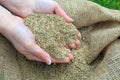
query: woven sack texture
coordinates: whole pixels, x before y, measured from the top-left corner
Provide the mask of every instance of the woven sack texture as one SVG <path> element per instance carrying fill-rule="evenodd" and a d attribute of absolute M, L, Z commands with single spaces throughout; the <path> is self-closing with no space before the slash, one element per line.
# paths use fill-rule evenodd
<path fill-rule="evenodd" d="M 74 23 L 73 24 L 78 28 L 82 35 L 81 44 L 78 48 L 72 51 L 72 52 L 75 57 L 75 59 L 69 64 L 62 64 L 56 65 L 54 64 L 50 66 L 48 66 L 42 63 L 29 61 L 23 56 L 18 53 L 7 39 L 2 36 L 0 36 L 0 77 L 1 80 L 120 80 L 119 75 L 120 77 L 120 49 L 119 51 L 120 45 L 119 37 L 120 33 L 120 23 L 119 25 L 120 17 L 120 11 L 105 8 L 97 4 L 90 1 L 84 0 L 56 0 L 66 12 L 66 13 L 74 19 Z M 100 55 L 102 54 L 103 56 Z"/>

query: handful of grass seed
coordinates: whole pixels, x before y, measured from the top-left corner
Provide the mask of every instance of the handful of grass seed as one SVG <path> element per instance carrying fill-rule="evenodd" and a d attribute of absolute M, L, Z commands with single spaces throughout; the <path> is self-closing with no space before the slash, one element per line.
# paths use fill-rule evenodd
<path fill-rule="evenodd" d="M 69 50 L 63 46 L 63 44 L 64 42 L 68 44 L 73 43 L 74 43 L 77 38 L 76 34 L 77 35 L 79 33 L 75 26 L 70 23 L 65 22 L 64 19 L 54 14 L 47 14 L 35 13 L 25 18 L 24 21 L 25 25 L 29 27 L 35 36 L 37 44 L 42 48 L 46 50 L 51 56 L 57 59 L 64 59 L 69 52 Z"/>

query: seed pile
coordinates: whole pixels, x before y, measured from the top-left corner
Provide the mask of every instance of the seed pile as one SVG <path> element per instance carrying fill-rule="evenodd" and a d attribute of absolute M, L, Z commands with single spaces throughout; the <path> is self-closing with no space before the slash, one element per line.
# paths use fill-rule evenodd
<path fill-rule="evenodd" d="M 47 14 L 35 13 L 31 15 L 24 19 L 24 21 L 25 25 L 29 27 L 35 36 L 37 44 L 44 49 L 53 57 L 59 59 L 64 59 L 69 52 L 69 50 L 63 46 L 63 44 L 64 42 L 68 44 L 73 43 L 74 43 L 77 38 L 77 36 L 76 36 L 79 32 L 73 24 L 65 22 L 64 19 L 54 14 Z"/>

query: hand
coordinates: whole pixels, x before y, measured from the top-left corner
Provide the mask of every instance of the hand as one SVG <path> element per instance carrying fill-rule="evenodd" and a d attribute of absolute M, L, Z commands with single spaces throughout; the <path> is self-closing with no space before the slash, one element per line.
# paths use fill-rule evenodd
<path fill-rule="evenodd" d="M 34 0 L 33 1 L 31 0 L 31 1 L 28 1 L 28 0 L 18 0 L 18 1 L 8 0 L 9 1 L 5 0 L 4 2 L 1 2 L 4 6 L 6 6 L 9 10 L 11 10 L 13 13 L 17 14 L 18 16 L 20 16 L 20 17 L 14 16 L 12 14 L 9 14 L 9 17 L 8 14 L 6 14 L 7 17 L 3 19 L 7 19 L 3 21 L 2 23 L 5 26 L 2 28 L 1 33 L 5 36 L 12 42 L 12 44 L 15 46 L 15 48 L 21 53 L 26 56 L 29 60 L 36 60 L 36 61 L 46 62 L 47 64 L 50 64 L 52 62 L 52 63 L 66 63 L 73 59 L 73 55 L 71 54 L 68 55 L 65 60 L 61 61 L 61 60 L 57 60 L 50 57 L 51 56 L 37 45 L 35 42 L 35 40 L 33 35 L 31 32 L 23 23 L 22 20 L 20 17 L 25 17 L 34 12 L 43 12 L 43 13 L 54 13 L 61 16 L 64 17 L 67 22 L 72 22 L 73 20 L 71 18 L 66 15 L 66 14 L 57 3 L 51 0 Z M 78 45 L 80 44 L 79 40 L 76 41 L 74 44 L 71 44 L 69 45 L 70 48 L 74 48 L 76 46 L 76 43 Z M 6 23 L 4 21 L 7 21 L 9 19 L 8 24 L 10 24 L 8 28 L 8 25 L 5 25 L 7 22 Z M 80 37 L 80 34 L 77 36 Z M 5 1 L 7 1 L 6 3 Z M 47 7 L 46 5 L 48 5 Z M 5 15 L 5 13 L 4 14 Z"/>
<path fill-rule="evenodd" d="M 0 0 L 1 5 L 2 4 L 12 12 L 20 17 L 23 17 L 21 18 L 25 17 L 34 12 L 39 12 L 37 13 L 41 12 L 44 13 L 53 14 L 53 13 L 58 15 L 62 17 L 68 22 L 73 22 L 73 19 L 70 18 L 58 4 L 58 3 L 52 0 Z"/>
<path fill-rule="evenodd" d="M 36 44 L 34 40 L 35 40 L 33 35 L 29 29 L 23 24 L 22 19 L 16 16 L 14 16 L 9 12 L 3 8 L 1 6 L 0 9 L 0 31 L 5 37 L 9 39 L 17 50 L 24 55 L 30 60 L 33 60 L 45 62 L 48 64 L 51 64 L 51 57 L 43 50 Z"/>

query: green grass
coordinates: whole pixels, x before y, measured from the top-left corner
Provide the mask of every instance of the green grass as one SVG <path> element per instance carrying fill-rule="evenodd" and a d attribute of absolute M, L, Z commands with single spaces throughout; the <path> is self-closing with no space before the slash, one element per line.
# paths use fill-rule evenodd
<path fill-rule="evenodd" d="M 105 7 L 113 9 L 117 9 L 120 10 L 120 0 L 90 0 L 97 3 Z"/>

